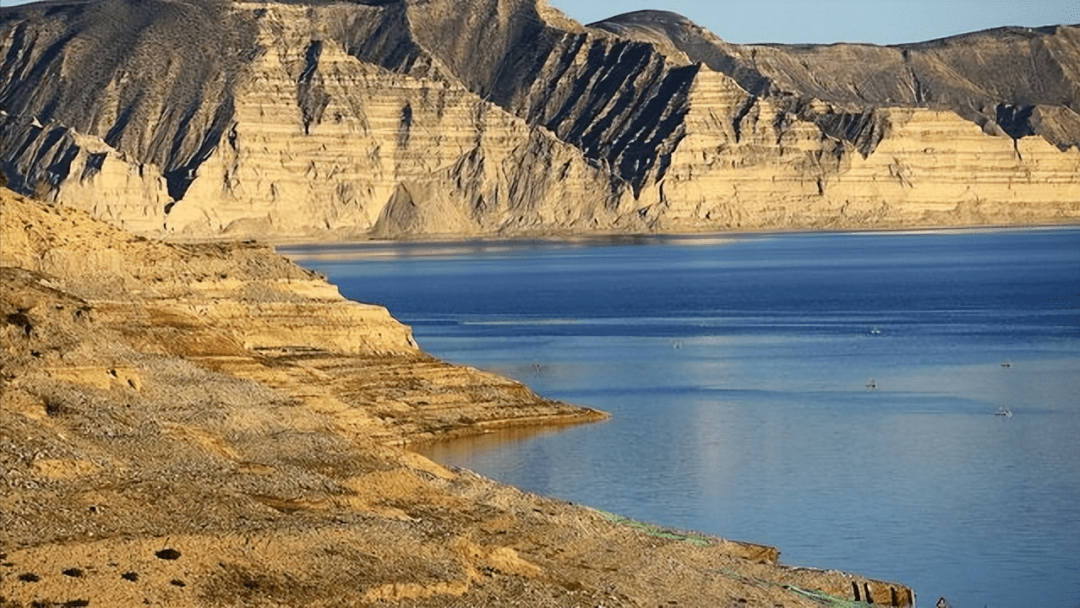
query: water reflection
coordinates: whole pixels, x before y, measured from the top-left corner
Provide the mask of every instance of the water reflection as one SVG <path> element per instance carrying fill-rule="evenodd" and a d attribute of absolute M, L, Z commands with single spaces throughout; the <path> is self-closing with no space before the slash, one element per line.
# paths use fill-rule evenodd
<path fill-rule="evenodd" d="M 741 237 L 723 237 L 708 235 L 660 236 L 646 235 L 564 236 L 557 239 L 486 239 L 445 241 L 421 241 L 409 242 L 377 240 L 349 243 L 309 244 L 285 244 L 277 247 L 278 252 L 303 265 L 312 262 L 331 263 L 354 262 L 368 260 L 394 260 L 432 258 L 447 258 L 475 256 L 494 260 L 506 255 L 519 256 L 524 252 L 539 252 L 549 255 L 554 252 L 578 250 L 585 248 L 629 247 L 658 244 L 691 247 L 718 247 L 740 242 Z"/>
<path fill-rule="evenodd" d="M 509 445 L 523 445 L 530 440 L 553 436 L 566 431 L 568 427 L 552 427 L 537 426 L 533 427 L 501 429 L 486 432 L 482 434 L 460 438 L 449 441 L 425 443 L 410 446 L 411 450 L 437 462 L 451 463 L 471 461 L 489 454 L 498 454 L 500 458 L 505 455 L 504 448 Z M 516 469 L 515 465 L 511 464 L 507 467 L 505 461 L 503 468 Z"/>

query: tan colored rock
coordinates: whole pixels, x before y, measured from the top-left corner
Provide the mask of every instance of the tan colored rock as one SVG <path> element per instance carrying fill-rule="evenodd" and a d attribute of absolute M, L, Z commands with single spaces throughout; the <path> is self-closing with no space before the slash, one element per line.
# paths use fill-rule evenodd
<path fill-rule="evenodd" d="M 536 227 L 555 229 L 586 223 L 604 212 L 605 200 L 588 194 L 609 189 L 608 177 L 569 146 L 534 129 L 456 84 L 392 73 L 357 60 L 337 45 L 314 41 L 311 32 L 325 27 L 302 7 L 250 5 L 249 11 L 259 11 L 259 44 L 277 51 L 264 53 L 250 67 L 251 73 L 236 91 L 235 122 L 222 144 L 200 167 L 184 197 L 168 214 L 167 232 L 200 236 L 225 232 L 231 236 L 301 235 L 325 232 L 359 235 L 372 231 L 380 237 L 431 234 L 466 235 Z M 320 100 L 309 113 L 296 102 L 296 81 L 305 79 Z"/>
<path fill-rule="evenodd" d="M 704 133 L 719 130 L 714 115 L 746 99 L 734 83 L 719 74 L 710 78 L 725 83 L 730 100 L 706 85 L 710 80 L 702 76 L 691 93 L 691 109 L 687 117 L 688 134 L 674 155 L 668 175 L 656 187 L 661 204 L 655 219 L 666 230 L 802 228 L 846 229 L 1070 223 L 1080 220 L 1080 147 L 1061 151 L 1041 138 L 1012 139 L 986 136 L 981 129 L 951 112 L 920 109 L 884 109 L 878 111 L 890 131 L 865 158 L 840 141 L 824 138 L 812 122 L 796 120 L 778 133 L 773 127 L 780 113 L 766 100 L 758 101 L 742 120 L 742 138 L 737 143 L 731 135 L 719 144 Z M 780 140 L 780 146 L 768 145 L 773 138 Z"/>
<path fill-rule="evenodd" d="M 1080 141 L 1080 84 L 1073 75 L 1080 62 L 1080 36 L 1076 27 L 995 30 L 913 45 L 736 46 L 674 14 L 643 10 L 583 28 L 540 0 L 438 0 L 348 5 L 155 0 L 137 5 L 99 3 L 65 35 L 56 15 L 31 6 L 6 9 L 0 15 L 0 53 L 11 59 L 1 76 L 0 170 L 13 188 L 88 210 L 96 217 L 148 234 L 184 239 L 257 237 L 283 240 L 540 235 L 586 233 L 901 227 L 1074 222 Z M 135 40 L 118 54 L 113 39 Z"/>

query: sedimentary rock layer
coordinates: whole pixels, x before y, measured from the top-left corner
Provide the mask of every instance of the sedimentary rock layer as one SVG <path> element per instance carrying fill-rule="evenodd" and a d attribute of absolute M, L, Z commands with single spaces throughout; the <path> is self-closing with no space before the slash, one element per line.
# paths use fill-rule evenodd
<path fill-rule="evenodd" d="M 252 236 L 292 239 L 820 228 L 853 228 L 1075 222 L 1080 216 L 1080 27 L 1003 28 L 932 42 L 890 47 L 731 45 L 678 15 L 646 10 L 583 27 L 538 0 L 224 3 L 217 0 L 129 2 L 109 0 L 92 4 L 58 2 L 2 9 L 0 20 L 0 171 L 12 188 L 75 206 L 142 233 L 193 237 Z"/>

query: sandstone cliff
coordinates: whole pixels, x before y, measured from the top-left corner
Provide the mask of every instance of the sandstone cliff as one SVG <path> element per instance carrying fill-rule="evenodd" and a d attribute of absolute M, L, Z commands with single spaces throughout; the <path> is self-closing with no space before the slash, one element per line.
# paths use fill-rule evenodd
<path fill-rule="evenodd" d="M 583 27 L 538 0 L 236 2 L 155 0 L 138 3 L 110 0 L 92 3 L 62 1 L 2 9 L 0 28 L 0 171 L 12 188 L 69 204 L 144 234 L 323 239 L 443 234 L 450 236 L 750 229 L 851 228 L 1076 222 L 1080 211 L 1080 28 L 1001 29 L 912 45 L 736 46 L 674 14 L 646 10 Z"/>
<path fill-rule="evenodd" d="M 526 494 L 463 471 L 449 470 L 394 445 L 514 425 L 585 422 L 603 417 L 596 412 L 542 399 L 518 383 L 476 370 L 451 366 L 426 356 L 385 309 L 346 301 L 325 281 L 258 246 L 247 244 L 169 244 L 128 234 L 71 208 L 35 202 L 0 188 L 0 468 L 0 607 L 40 606 L 532 606 L 777 605 L 814 607 L 820 591 L 845 599 L 871 589 L 880 605 L 913 606 L 909 588 L 858 576 L 781 567 L 773 548 L 648 527 L 592 509 Z"/>

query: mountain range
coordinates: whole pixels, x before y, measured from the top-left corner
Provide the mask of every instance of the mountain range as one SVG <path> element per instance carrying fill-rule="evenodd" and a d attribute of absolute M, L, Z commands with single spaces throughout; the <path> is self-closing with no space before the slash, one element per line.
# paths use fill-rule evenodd
<path fill-rule="evenodd" d="M 883 229 L 912 227 L 1074 223 L 1080 218 L 1080 26 L 1008 27 L 907 45 L 734 45 L 674 13 L 645 10 L 584 26 L 540 0 L 399 0 L 246 2 L 217 0 L 52 0 L 0 9 L 0 176 L 13 190 L 75 207 L 138 233 L 179 238 L 251 237 L 300 240 L 820 229 Z"/>

